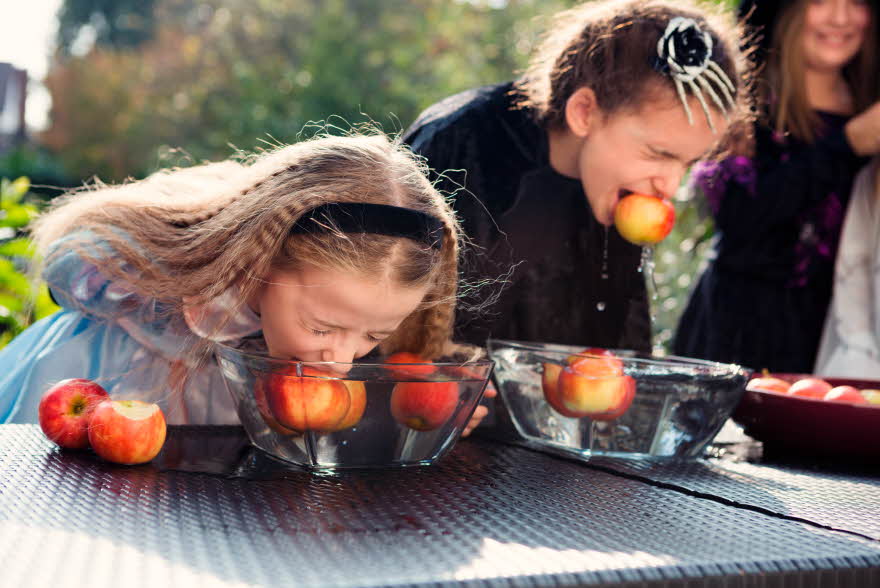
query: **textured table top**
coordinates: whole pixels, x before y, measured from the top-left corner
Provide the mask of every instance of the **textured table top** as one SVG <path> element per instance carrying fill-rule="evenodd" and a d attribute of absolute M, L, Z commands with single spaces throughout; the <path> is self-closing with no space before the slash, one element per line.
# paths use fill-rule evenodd
<path fill-rule="evenodd" d="M 164 453 L 152 464 L 133 467 L 112 466 L 87 453 L 61 452 L 45 439 L 36 426 L 0 425 L 0 586 L 243 586 L 247 585 L 348 586 L 455 585 L 532 586 L 591 584 L 663 586 L 880 586 L 880 486 L 872 475 L 825 474 L 776 467 L 705 460 L 684 465 L 601 462 L 586 464 L 488 440 L 465 439 L 440 463 L 432 467 L 319 475 L 289 469 L 249 447 L 240 428 L 172 428 Z"/>

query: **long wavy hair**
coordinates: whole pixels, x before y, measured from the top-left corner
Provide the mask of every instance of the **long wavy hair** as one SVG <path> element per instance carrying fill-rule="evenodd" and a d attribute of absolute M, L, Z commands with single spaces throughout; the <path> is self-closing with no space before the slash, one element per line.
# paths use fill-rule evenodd
<path fill-rule="evenodd" d="M 231 160 L 182 169 L 160 171 L 143 180 L 112 186 L 99 184 L 82 188 L 60 198 L 37 221 L 32 232 L 38 251 L 51 257 L 51 245 L 68 234 L 78 253 L 109 277 L 125 281 L 134 291 L 181 309 L 185 300 L 189 304 L 208 302 L 235 286 L 242 300 L 250 300 L 272 268 L 294 269 L 304 265 L 353 272 L 361 276 L 387 277 L 403 287 L 429 286 L 423 302 L 382 345 L 383 352 L 407 350 L 435 358 L 449 349 L 456 300 L 460 228 L 448 202 L 427 180 L 425 164 L 399 142 L 377 132 L 340 137 L 324 136 L 276 149 L 246 160 Z M 305 212 L 327 202 L 357 202 L 387 204 L 419 210 L 442 219 L 445 226 L 440 250 L 407 238 L 365 234 L 348 234 L 335 230 L 293 235 L 290 230 Z M 116 255 L 103 258 L 76 235 L 87 230 L 106 242 Z"/>
<path fill-rule="evenodd" d="M 802 141 L 813 142 L 821 125 L 821 120 L 808 101 L 805 77 L 806 69 L 802 39 L 809 0 L 797 0 L 789 2 L 779 9 L 775 22 L 765 25 L 772 28 L 772 41 L 760 90 L 767 105 L 770 125 L 779 133 L 790 133 Z M 867 4 L 871 11 L 871 20 L 861 49 L 851 61 L 844 66 L 842 74 L 852 92 L 854 112 L 860 113 L 880 98 L 880 77 L 877 73 L 880 62 L 880 39 L 878 31 L 878 2 L 870 0 Z"/>

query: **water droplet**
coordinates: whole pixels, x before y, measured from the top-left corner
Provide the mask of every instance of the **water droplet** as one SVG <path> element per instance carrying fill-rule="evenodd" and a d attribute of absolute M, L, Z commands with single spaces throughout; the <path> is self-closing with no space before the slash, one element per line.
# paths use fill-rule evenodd
<path fill-rule="evenodd" d="M 597 310 L 601 312 L 605 310 L 606 306 L 606 303 L 603 301 L 599 301 L 596 306 Z"/>

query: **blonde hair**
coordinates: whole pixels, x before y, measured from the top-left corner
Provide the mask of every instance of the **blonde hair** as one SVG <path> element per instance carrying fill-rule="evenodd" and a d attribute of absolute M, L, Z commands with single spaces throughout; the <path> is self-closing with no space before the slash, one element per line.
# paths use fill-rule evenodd
<path fill-rule="evenodd" d="M 809 0 L 792 1 L 780 11 L 772 32 L 773 41 L 766 68 L 766 82 L 762 90 L 765 102 L 770 105 L 769 114 L 772 126 L 779 133 L 790 133 L 798 139 L 810 143 L 814 141 L 821 121 L 809 102 L 806 87 L 806 66 L 801 39 L 806 18 L 806 12 Z M 880 97 L 880 82 L 877 75 L 878 15 L 875 3 L 869 2 L 871 21 L 861 49 L 854 59 L 843 68 L 843 74 L 852 92 L 854 112 L 861 112 Z"/>
<path fill-rule="evenodd" d="M 625 108 L 636 110 L 648 99 L 657 98 L 652 92 L 664 87 L 675 93 L 674 83 L 670 77 L 655 70 L 651 60 L 657 56 L 657 43 L 671 19 L 678 16 L 691 18 L 713 38 L 713 59 L 736 87 L 736 110 L 731 114 L 734 121 L 748 117 L 751 104 L 750 92 L 744 91 L 751 78 L 751 66 L 740 50 L 742 31 L 729 17 L 716 8 L 704 7 L 687 0 L 666 1 L 658 0 L 618 0 L 603 2 L 587 2 L 556 15 L 527 70 L 517 83 L 518 90 L 524 95 L 523 105 L 534 108 L 540 121 L 548 128 L 562 128 L 565 124 L 565 105 L 570 96 L 581 87 L 589 87 L 594 91 L 599 106 L 606 114 Z"/>
<path fill-rule="evenodd" d="M 59 199 L 37 222 L 32 233 L 39 252 L 46 254 L 58 239 L 86 229 L 107 243 L 115 255 L 108 258 L 99 256 L 74 235 L 72 245 L 80 255 L 110 277 L 123 280 L 137 292 L 181 308 L 184 300 L 195 303 L 208 301 L 237 285 L 243 301 L 250 299 L 271 269 L 310 265 L 353 272 L 366 276 L 387 277 L 403 287 L 429 286 L 424 301 L 381 346 L 384 352 L 407 350 L 433 358 L 449 349 L 456 298 L 460 229 L 450 206 L 427 179 L 425 165 L 397 140 L 390 140 L 382 133 L 338 137 L 324 136 L 267 152 L 248 162 L 231 160 L 184 169 L 160 171 L 143 180 L 115 186 L 97 185 L 80 189 Z M 347 234 L 337 230 L 291 235 L 291 229 L 304 213 L 327 202 L 357 202 L 386 204 L 418 210 L 441 219 L 444 225 L 441 250 L 410 239 L 365 233 Z"/>

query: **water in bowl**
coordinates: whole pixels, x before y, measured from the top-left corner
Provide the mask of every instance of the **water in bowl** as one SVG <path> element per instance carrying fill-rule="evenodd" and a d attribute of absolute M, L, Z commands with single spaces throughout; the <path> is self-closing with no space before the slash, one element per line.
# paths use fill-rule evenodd
<path fill-rule="evenodd" d="M 572 418 L 561 415 L 545 401 L 541 380 L 543 362 L 564 365 L 564 354 L 543 354 L 539 351 L 510 347 L 493 349 L 493 358 L 497 363 L 496 376 L 501 394 L 517 431 L 527 440 L 585 457 L 598 455 L 632 458 L 659 457 L 692 457 L 700 454 L 707 443 L 720 429 L 740 398 L 745 379 L 722 370 L 715 372 L 701 364 L 624 361 L 624 373 L 636 379 L 636 392 L 630 407 L 622 416 L 610 421 L 599 421 L 586 418 Z"/>
<path fill-rule="evenodd" d="M 486 383 L 486 377 L 463 377 L 459 367 L 441 368 L 434 377 L 434 381 L 453 381 L 457 387 L 458 395 L 457 405 L 449 418 L 437 427 L 426 431 L 416 430 L 396 421 L 391 412 L 391 399 L 394 387 L 406 381 L 426 383 L 424 379 L 395 378 L 392 382 L 346 376 L 347 381 L 362 381 L 366 390 L 366 404 L 362 418 L 351 428 L 333 432 L 281 432 L 276 423 L 269 423 L 260 411 L 254 392 L 255 382 L 266 375 L 245 361 L 231 361 L 222 357 L 220 362 L 228 389 L 236 402 L 239 417 L 253 444 L 275 457 L 303 466 L 315 469 L 335 469 L 377 467 L 399 467 L 415 465 L 428 465 L 448 452 L 460 436 L 481 396 Z M 448 378 L 443 375 L 448 368 Z"/>

